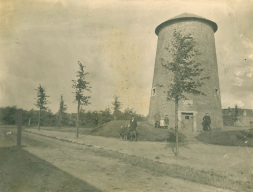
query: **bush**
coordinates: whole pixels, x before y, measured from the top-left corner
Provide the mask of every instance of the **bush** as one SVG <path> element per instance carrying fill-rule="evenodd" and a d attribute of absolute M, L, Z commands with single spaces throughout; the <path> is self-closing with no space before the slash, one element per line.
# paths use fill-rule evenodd
<path fill-rule="evenodd" d="M 176 136 L 175 132 L 169 132 L 169 136 L 167 140 L 167 142 L 176 142 Z M 178 141 L 183 143 L 184 142 L 186 141 L 186 136 L 179 132 L 178 135 Z"/>
<path fill-rule="evenodd" d="M 11 125 L 16 124 L 17 114 L 17 110 L 16 106 L 14 106 L 10 107 L 0 108 L 0 118 L 2 123 L 7 125 Z"/>

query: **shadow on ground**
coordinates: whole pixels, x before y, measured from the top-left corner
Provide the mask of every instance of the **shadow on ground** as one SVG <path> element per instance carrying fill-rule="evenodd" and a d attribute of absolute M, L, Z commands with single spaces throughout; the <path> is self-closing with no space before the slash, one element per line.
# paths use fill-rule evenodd
<path fill-rule="evenodd" d="M 46 191 L 51 192 L 67 192 L 71 191 L 80 192 L 86 191 L 84 192 L 100 192 L 100 190 L 89 184 L 73 176 L 68 173 L 61 170 L 47 162 L 31 154 L 19 147 L 13 146 L 6 147 L 0 147 L 0 191 L 3 192 L 7 191 L 10 192 L 25 192 L 29 191 L 44 192 Z"/>

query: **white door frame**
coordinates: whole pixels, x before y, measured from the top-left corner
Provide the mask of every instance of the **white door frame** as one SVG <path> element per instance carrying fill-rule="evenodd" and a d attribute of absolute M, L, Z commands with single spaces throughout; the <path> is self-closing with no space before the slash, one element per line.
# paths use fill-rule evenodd
<path fill-rule="evenodd" d="M 178 114 L 178 125 L 179 129 L 181 129 L 182 121 L 182 113 L 192 113 L 193 115 L 193 132 L 197 132 L 197 113 L 199 112 L 193 111 L 180 111 L 179 109 Z"/>

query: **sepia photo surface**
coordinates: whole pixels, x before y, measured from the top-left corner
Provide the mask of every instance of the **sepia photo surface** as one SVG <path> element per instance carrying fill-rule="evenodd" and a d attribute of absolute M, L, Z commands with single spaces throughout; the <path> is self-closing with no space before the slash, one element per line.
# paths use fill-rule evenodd
<path fill-rule="evenodd" d="M 249 192 L 253 190 L 253 32 L 253 0 L 247 0 L 115 0 L 75 0 L 0 0 L 0 191 L 6 192 L 47 191 L 97 191 L 120 192 L 127 191 L 214 192 Z"/>

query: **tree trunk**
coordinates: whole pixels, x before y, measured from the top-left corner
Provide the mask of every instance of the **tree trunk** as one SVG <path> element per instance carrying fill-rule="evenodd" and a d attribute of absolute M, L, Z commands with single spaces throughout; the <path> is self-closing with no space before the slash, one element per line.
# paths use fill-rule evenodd
<path fill-rule="evenodd" d="M 176 143 L 176 150 L 175 155 L 178 156 L 179 155 L 178 140 L 178 98 L 176 95 L 175 100 L 175 129 Z"/>
<path fill-rule="evenodd" d="M 80 101 L 78 101 L 77 115 L 76 124 L 76 138 L 78 138 L 79 132 L 79 117 L 80 105 Z"/>
<path fill-rule="evenodd" d="M 59 123 L 59 127 L 61 130 L 62 122 L 62 112 L 60 110 Z"/>
<path fill-rule="evenodd" d="M 41 113 L 41 109 L 40 107 L 39 114 L 38 127 L 38 131 L 40 131 L 40 123 Z"/>

